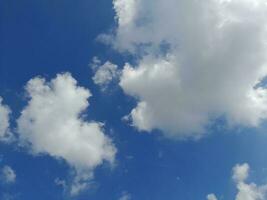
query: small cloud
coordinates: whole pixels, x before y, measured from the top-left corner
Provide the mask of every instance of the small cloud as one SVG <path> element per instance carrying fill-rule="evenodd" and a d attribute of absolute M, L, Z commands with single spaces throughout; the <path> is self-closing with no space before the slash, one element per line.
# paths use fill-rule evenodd
<path fill-rule="evenodd" d="M 233 169 L 233 176 L 232 178 L 237 182 L 245 181 L 247 179 L 249 171 L 249 165 L 246 163 L 245 163 L 241 165 L 237 164 Z"/>
<path fill-rule="evenodd" d="M 85 190 L 89 188 L 91 182 L 89 181 L 93 179 L 93 175 L 92 171 L 91 173 L 87 171 L 88 172 L 84 171 L 86 172 L 77 172 L 76 176 L 75 176 L 73 181 L 70 187 L 70 192 L 71 196 L 76 196 L 81 193 L 80 192 Z"/>
<path fill-rule="evenodd" d="M 11 112 L 10 108 L 6 105 L 3 104 L 3 100 L 1 96 L 0 97 L 0 129 L 0 140 L 4 142 L 8 142 L 12 140 L 12 135 L 10 131 L 10 116 Z"/>
<path fill-rule="evenodd" d="M 56 178 L 54 182 L 55 182 L 56 185 L 61 187 L 65 190 L 67 186 L 67 185 L 66 181 L 59 178 Z"/>
<path fill-rule="evenodd" d="M 8 184 L 15 183 L 16 179 L 16 174 L 14 170 L 9 166 L 5 165 L 7 166 L 5 166 L 2 168 L 1 177 L 4 182 Z"/>
<path fill-rule="evenodd" d="M 120 200 L 131 200 L 132 198 L 130 193 L 129 195 L 129 193 L 124 191 L 119 199 Z"/>
<path fill-rule="evenodd" d="M 88 65 L 92 67 L 91 68 L 95 71 L 101 64 L 101 60 L 96 56 L 94 56 L 91 63 Z"/>
<path fill-rule="evenodd" d="M 207 200 L 217 200 L 217 196 L 216 198 L 215 194 L 208 194 L 207 196 Z"/>
<path fill-rule="evenodd" d="M 101 87 L 102 90 L 106 90 L 110 83 L 118 78 L 120 74 L 120 71 L 118 70 L 118 66 L 109 61 L 106 61 L 103 65 L 102 62 L 96 57 L 95 56 L 92 60 L 92 63 L 90 64 L 92 68 L 95 73 L 93 77 L 92 78 L 95 84 Z"/>

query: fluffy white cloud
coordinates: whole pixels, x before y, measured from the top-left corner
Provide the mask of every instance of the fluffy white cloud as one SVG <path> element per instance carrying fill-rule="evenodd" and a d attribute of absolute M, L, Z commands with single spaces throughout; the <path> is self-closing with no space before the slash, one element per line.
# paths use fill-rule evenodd
<path fill-rule="evenodd" d="M 254 183 L 248 184 L 241 182 L 237 184 L 238 194 L 236 196 L 236 200 L 265 200 L 267 189 L 267 185 L 262 186 L 258 186 L 255 184 Z"/>
<path fill-rule="evenodd" d="M 105 90 L 109 83 L 110 84 L 114 79 L 118 78 L 119 74 L 118 66 L 108 61 L 101 65 L 101 61 L 96 58 L 94 58 L 93 61 L 93 70 L 95 70 L 95 73 L 93 77 L 92 78 L 95 84 L 100 86 Z"/>
<path fill-rule="evenodd" d="M 0 139 L 2 140 L 8 137 L 9 137 L 10 134 L 9 129 L 9 116 L 11 111 L 10 111 L 9 107 L 3 104 L 2 101 L 3 100 L 0 96 Z"/>
<path fill-rule="evenodd" d="M 249 184 L 245 182 L 249 175 L 249 165 L 246 163 L 245 163 L 241 165 L 237 164 L 233 169 L 233 180 L 235 180 L 237 185 L 238 192 L 236 196 L 236 200 L 265 200 L 267 189 L 267 185 L 265 185 L 259 186 L 254 183 L 251 183 Z"/>
<path fill-rule="evenodd" d="M 208 194 L 207 196 L 207 200 L 217 200 L 217 197 L 213 194 Z"/>
<path fill-rule="evenodd" d="M 235 180 L 237 182 L 241 182 L 245 181 L 248 177 L 249 173 L 249 165 L 246 163 L 241 165 L 237 164 L 233 169 L 233 180 Z"/>
<path fill-rule="evenodd" d="M 139 0 L 115 0 L 113 1 L 115 12 L 116 10 L 117 15 L 116 17 L 120 26 L 124 26 L 131 25 L 132 22 L 135 18 L 137 13 L 135 12 L 137 11 L 136 9 L 138 1 Z"/>
<path fill-rule="evenodd" d="M 238 190 L 236 195 L 235 200 L 264 200 L 266 199 L 267 189 L 267 184 L 265 185 L 258 185 L 254 183 L 246 183 L 246 181 L 249 175 L 249 165 L 246 163 L 242 164 L 237 164 L 233 169 L 233 175 L 232 177 L 236 184 L 237 190 Z M 213 200 L 213 198 L 210 199 L 206 198 L 209 200 Z M 217 198 L 214 195 L 215 199 Z"/>
<path fill-rule="evenodd" d="M 45 79 L 38 77 L 34 78 L 29 81 L 26 88 L 29 98 L 28 105 L 25 107 L 17 121 L 20 138 L 24 145 L 28 145 L 31 150 L 34 154 L 47 154 L 57 158 L 63 159 L 77 170 L 71 189 L 71 194 L 76 194 L 87 187 L 89 181 L 93 176 L 93 170 L 105 161 L 113 163 L 116 152 L 116 150 L 110 138 L 104 134 L 102 124 L 98 122 L 87 122 L 82 115 L 89 105 L 88 98 L 91 96 L 90 91 L 82 87 L 78 86 L 76 81 L 69 73 L 58 74 L 56 78 L 47 83 Z"/>
<path fill-rule="evenodd" d="M 213 120 L 224 115 L 230 125 L 258 126 L 267 116 L 267 91 L 260 83 L 267 74 L 267 28 L 266 24 L 267 12 L 266 0 L 208 0 L 204 1 L 186 0 L 147 0 L 125 1 L 114 0 L 114 4 L 118 25 L 113 36 L 106 36 L 105 39 L 110 39 L 110 43 L 118 50 L 131 52 L 134 56 L 141 57 L 136 66 L 125 64 L 121 78 L 120 85 L 126 93 L 137 98 L 139 102 L 130 114 L 134 125 L 141 130 L 150 131 L 154 129 L 161 129 L 167 136 L 180 138 L 193 137 L 200 137 Z"/>
<path fill-rule="evenodd" d="M 15 182 L 16 180 L 16 174 L 14 170 L 9 166 L 8 167 L 7 165 L 3 167 L 1 173 L 2 181 L 3 179 L 4 183 L 6 183 L 10 184 Z"/>

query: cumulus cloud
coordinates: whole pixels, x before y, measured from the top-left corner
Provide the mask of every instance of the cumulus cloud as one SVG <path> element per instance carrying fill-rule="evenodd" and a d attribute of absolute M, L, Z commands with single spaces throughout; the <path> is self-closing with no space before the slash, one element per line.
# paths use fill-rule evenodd
<path fill-rule="evenodd" d="M 33 154 L 47 154 L 56 158 L 63 159 L 76 170 L 76 175 L 70 189 L 72 195 L 78 194 L 81 190 L 87 188 L 89 182 L 93 176 L 93 170 L 104 162 L 114 163 L 116 149 L 109 137 L 104 134 L 103 124 L 99 122 L 89 122 L 85 120 L 83 114 L 89 105 L 88 98 L 92 95 L 88 89 L 78 86 L 76 80 L 68 73 L 58 74 L 52 81 L 47 81 L 40 77 L 36 77 L 30 80 L 26 86 L 26 91 L 29 97 L 28 103 L 21 113 L 21 115 L 17 121 L 19 137 L 23 144 L 29 147 Z"/>
<path fill-rule="evenodd" d="M 8 106 L 7 106 L 2 103 L 3 100 L 0 96 L 0 140 L 7 140 L 5 139 L 10 138 L 9 125 L 9 116 L 11 112 Z"/>
<path fill-rule="evenodd" d="M 135 19 L 137 12 L 136 8 L 137 6 L 138 0 L 114 0 L 113 2 L 114 8 L 117 14 L 116 19 L 117 19 L 120 26 L 124 26 L 131 25 L 132 21 Z"/>
<path fill-rule="evenodd" d="M 237 164 L 233 169 L 233 175 L 232 177 L 236 184 L 237 189 L 237 193 L 235 199 L 236 200 L 264 200 L 266 199 L 267 189 L 267 184 L 263 185 L 258 185 L 254 183 L 247 183 L 247 179 L 249 176 L 249 172 L 250 168 L 248 164 L 246 163 L 242 164 Z M 209 199 L 207 200 L 213 200 L 212 197 Z M 215 199 L 217 198 L 214 195 Z"/>
<path fill-rule="evenodd" d="M 217 200 L 217 196 L 216 198 L 215 194 L 208 194 L 207 196 L 207 200 Z"/>
<path fill-rule="evenodd" d="M 2 179 L 3 182 L 9 184 L 14 183 L 16 180 L 16 175 L 15 171 L 9 166 L 7 165 L 3 167 L 1 171 L 1 175 Z"/>
<path fill-rule="evenodd" d="M 249 173 L 249 165 L 246 163 L 241 165 L 237 164 L 233 169 L 233 180 L 235 180 L 237 182 L 241 182 L 245 181 L 248 177 Z"/>
<path fill-rule="evenodd" d="M 234 167 L 233 170 L 233 177 L 234 181 L 236 181 L 238 192 L 236 196 L 236 200 L 265 200 L 266 198 L 267 189 L 267 185 L 262 185 L 258 186 L 257 184 L 253 183 L 246 183 L 246 181 L 249 175 L 249 166 L 246 162 L 245 164 L 239 165 L 239 164 Z"/>
<path fill-rule="evenodd" d="M 150 131 L 154 129 L 162 130 L 166 136 L 180 138 L 192 137 L 197 138 L 201 137 L 213 120 L 219 117 L 225 117 L 229 125 L 238 125 L 256 127 L 267 117 L 267 91 L 261 83 L 262 79 L 267 75 L 267 43 L 266 30 L 267 6 L 265 0 L 208 0 L 204 1 L 186 0 L 134 0 L 130 1 L 122 0 L 113 0 L 118 25 L 113 34 L 105 37 L 119 51 L 129 52 L 138 58 L 136 65 L 126 64 L 121 75 L 120 85 L 126 94 L 136 97 L 138 101 L 137 107 L 133 109 L 129 116 L 134 124 L 139 130 Z"/>
<path fill-rule="evenodd" d="M 113 80 L 118 78 L 119 74 L 118 66 L 108 61 L 103 64 L 101 64 L 101 62 L 99 59 L 95 58 L 93 60 L 92 67 L 95 72 L 94 76 L 92 78 L 95 84 L 100 86 L 104 91 Z"/>

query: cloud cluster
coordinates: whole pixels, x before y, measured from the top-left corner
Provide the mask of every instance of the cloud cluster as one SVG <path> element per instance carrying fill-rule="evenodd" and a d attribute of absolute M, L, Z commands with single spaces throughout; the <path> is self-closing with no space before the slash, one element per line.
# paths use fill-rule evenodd
<path fill-rule="evenodd" d="M 90 91 L 77 85 L 77 81 L 68 73 L 59 74 L 49 82 L 40 77 L 33 78 L 26 84 L 26 89 L 29 99 L 28 103 L 21 113 L 21 115 L 17 121 L 20 140 L 23 144 L 28 146 L 31 150 L 33 154 L 47 154 L 56 158 L 63 159 L 76 170 L 76 176 L 71 187 L 71 194 L 75 195 L 87 187 L 88 181 L 92 178 L 94 169 L 105 161 L 113 164 L 115 157 L 116 149 L 109 137 L 104 134 L 103 124 L 96 122 L 87 122 L 82 115 L 89 105 L 88 98 L 91 96 Z"/>
<path fill-rule="evenodd" d="M 236 184 L 237 190 L 238 190 L 236 195 L 235 200 L 264 200 L 266 199 L 267 189 L 267 184 L 263 185 L 258 185 L 254 183 L 248 183 L 246 182 L 248 177 L 249 177 L 249 172 L 250 168 L 248 164 L 246 163 L 242 164 L 237 164 L 233 169 L 233 175 L 232 177 Z M 207 200 L 217 200 L 216 196 L 213 194 L 211 194 L 207 196 Z"/>
<path fill-rule="evenodd" d="M 190 137 L 197 138 L 201 137 L 213 120 L 219 117 L 225 117 L 229 125 L 258 126 L 267 116 L 267 91 L 262 82 L 267 73 L 267 43 L 266 30 L 267 6 L 265 0 L 209 0 L 205 1 L 187 0 L 133 0 L 129 1 L 121 0 L 113 0 L 118 25 L 114 35 L 105 36 L 106 41 L 110 42 L 116 50 L 129 52 L 134 56 L 138 55 L 137 65 L 125 64 L 120 81 L 120 85 L 126 94 L 136 97 L 138 101 L 137 107 L 133 109 L 129 116 L 133 124 L 138 130 L 149 131 L 156 129 L 162 130 L 167 137 L 186 138 Z"/>
<path fill-rule="evenodd" d="M 5 138 L 9 137 L 10 134 L 9 129 L 9 116 L 11 112 L 8 106 L 7 106 L 2 103 L 3 100 L 0 96 L 0 140 L 4 140 Z"/>

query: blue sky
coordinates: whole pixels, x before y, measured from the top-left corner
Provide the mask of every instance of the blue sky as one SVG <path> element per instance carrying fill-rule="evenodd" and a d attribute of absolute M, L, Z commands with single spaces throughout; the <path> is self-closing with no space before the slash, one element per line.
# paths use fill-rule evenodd
<path fill-rule="evenodd" d="M 259 65 L 265 64 L 265 47 L 258 47 L 262 28 L 261 15 L 255 17 L 255 21 L 245 21 L 241 28 L 235 24 L 231 24 L 232 29 L 224 32 L 205 32 L 212 25 L 213 21 L 208 19 L 203 21 L 187 23 L 194 20 L 193 11 L 200 15 L 207 10 L 196 11 L 183 1 L 179 2 L 157 0 L 155 5 L 149 1 L 139 1 L 142 9 L 137 6 L 131 11 L 132 1 L 82 0 L 77 1 L 69 0 L 45 1 L 25 0 L 21 1 L 1 0 L 0 5 L 0 95 L 3 99 L 3 105 L 7 105 L 12 112 L 9 119 L 9 130 L 15 139 L 10 142 L 1 141 L 0 148 L 1 159 L 0 164 L 1 171 L 6 166 L 10 166 L 16 175 L 15 180 L 8 184 L 5 174 L 1 174 L 0 199 L 39 200 L 75 199 L 80 200 L 94 199 L 99 200 L 178 200 L 204 200 L 208 194 L 215 193 L 218 199 L 235 199 L 239 190 L 232 178 L 233 167 L 238 164 L 248 163 L 251 169 L 248 181 L 265 186 L 267 179 L 267 138 L 265 120 L 265 108 L 267 101 L 263 99 L 258 100 L 262 104 L 243 109 L 254 102 L 239 99 L 244 88 L 240 87 L 260 79 L 254 69 Z M 70 195 L 69 188 L 75 178 L 75 173 L 80 170 L 80 165 L 73 163 L 73 157 L 55 156 L 48 146 L 37 152 L 32 152 L 39 144 L 24 145 L 20 135 L 27 135 L 31 128 L 19 129 L 17 121 L 33 96 L 25 91 L 25 86 L 29 80 L 35 77 L 44 77 L 47 83 L 61 73 L 69 72 L 80 87 L 90 90 L 89 106 L 83 109 L 81 119 L 85 122 L 104 122 L 104 135 L 112 140 L 112 145 L 117 151 L 113 161 L 103 158 L 103 162 L 94 167 L 89 166 L 86 172 L 93 172 L 94 177 L 86 180 L 87 188 L 76 195 Z M 113 63 L 118 71 L 117 77 L 103 89 L 103 84 L 95 84 L 92 78 L 106 61 Z M 207 40 L 211 36 L 222 34 L 223 42 L 215 43 L 214 54 L 207 51 L 207 60 L 200 68 L 208 64 L 221 67 L 217 71 L 211 67 L 200 70 L 196 67 L 190 67 L 202 62 L 198 55 Z M 172 79 L 176 71 L 170 66 L 181 66 L 178 71 L 185 75 L 179 80 L 189 87 L 177 95 L 185 97 L 180 105 L 173 95 L 172 80 L 165 88 L 165 83 Z M 146 83 L 150 76 L 138 76 L 135 83 L 124 64 L 129 62 L 134 72 L 151 69 L 155 66 L 163 66 L 163 77 L 156 76 Z M 178 20 L 179 28 L 171 27 L 180 16 L 170 9 L 170 16 L 163 14 L 161 20 L 157 19 L 162 3 L 168 8 L 168 3 L 178 6 L 180 10 L 188 12 L 186 20 Z M 257 0 L 258 4 L 253 11 L 246 9 L 250 1 L 244 3 L 240 0 L 234 5 L 252 16 L 253 12 L 266 12 L 261 0 Z M 143 114 L 142 118 L 138 115 L 129 115 L 141 102 L 145 102 L 152 112 Z M 211 74 L 214 87 L 208 86 L 199 75 L 207 76 Z M 241 29 L 247 31 L 256 26 L 259 33 L 251 30 L 251 37 L 238 34 Z M 255 78 L 250 81 L 250 76 L 238 74 L 232 77 L 225 72 L 239 70 Z M 245 59 L 251 52 L 255 52 L 255 59 L 263 62 L 254 62 L 255 66 L 250 67 L 254 60 Z M 198 38 L 190 31 L 201 24 L 205 27 L 200 28 Z M 102 62 L 95 69 L 91 69 L 94 56 Z M 230 8 L 231 14 L 243 21 L 243 15 Z M 108 41 L 104 42 L 98 39 L 100 34 L 107 34 Z M 169 105 L 175 112 L 170 116 L 163 114 L 165 110 L 169 112 Z M 65 189 L 55 183 L 56 179 L 64 181 Z M 227 52 L 231 48 L 231 56 L 217 56 Z M 228 46 L 221 45 L 231 40 L 237 41 Z M 200 122 L 191 118 L 200 115 Z M 30 143 L 34 142 L 30 136 L 25 138 Z M 266 197 L 256 197 L 250 200 L 260 200 Z M 164 76 L 164 72 L 169 70 L 171 75 Z M 77 152 L 83 156 L 87 157 L 86 152 Z M 121 120 L 126 115 L 130 116 L 128 120 Z M 159 31 L 168 28 L 167 33 Z M 219 2 L 216 0 L 210 0 L 206 2 Z M 162 21 L 171 24 L 165 26 Z M 227 49 L 221 52 L 217 48 Z M 130 5 L 125 7 L 118 8 L 122 5 Z M 203 90 L 200 94 L 195 90 Z M 218 103 L 217 97 L 223 101 Z M 151 113 L 158 117 L 150 117 Z M 242 40 L 246 41 L 242 47 Z M 243 61 L 251 65 L 246 66 Z"/>

